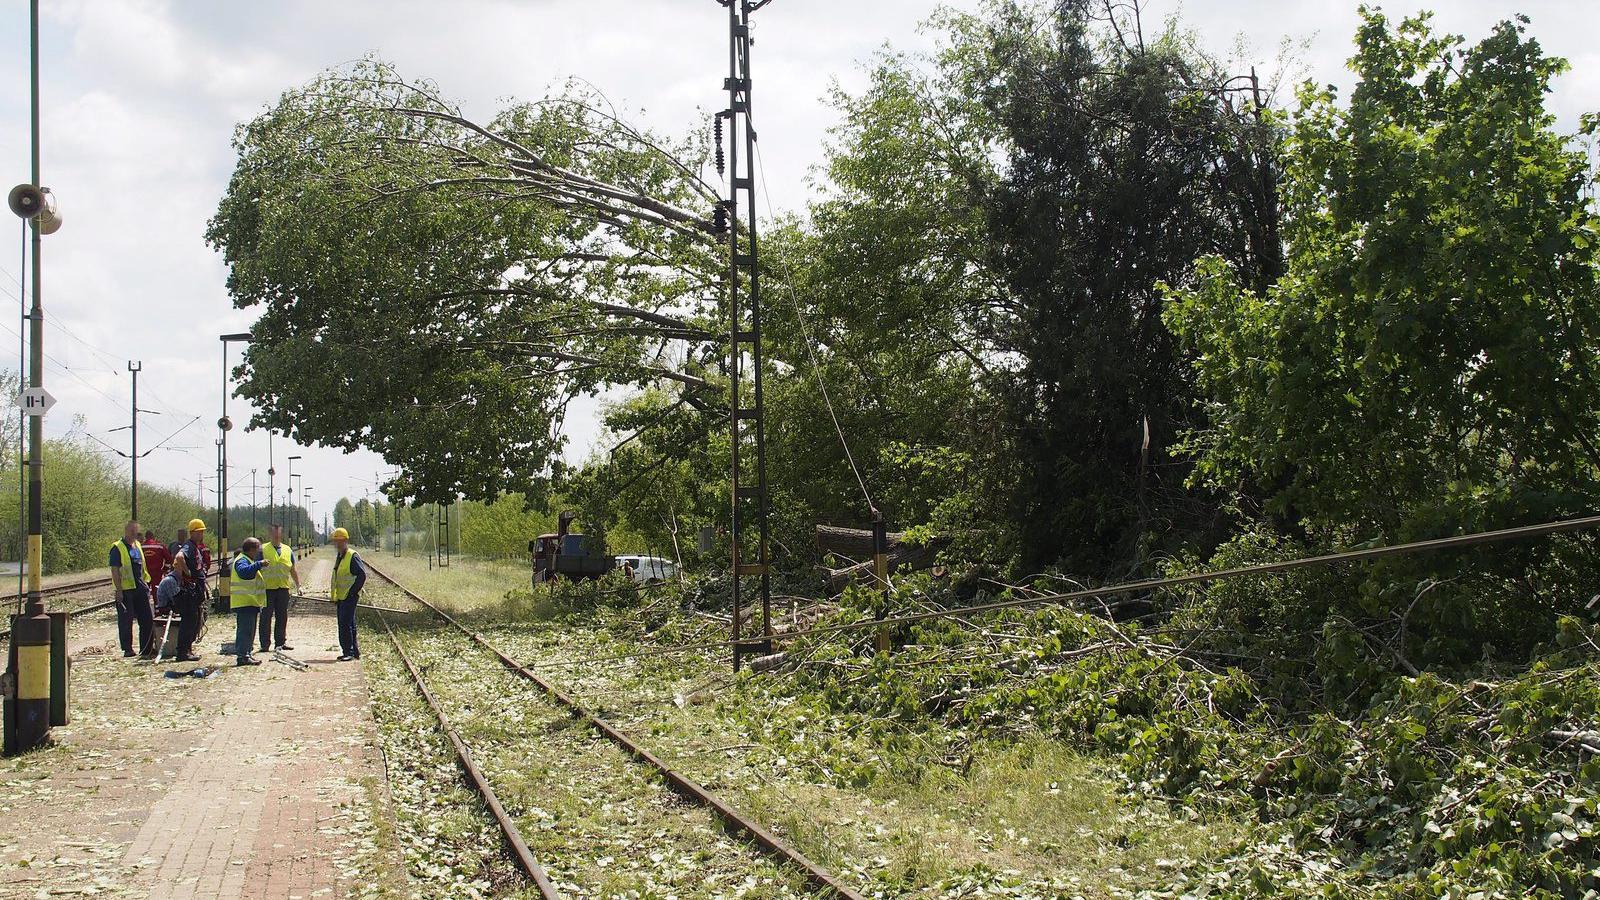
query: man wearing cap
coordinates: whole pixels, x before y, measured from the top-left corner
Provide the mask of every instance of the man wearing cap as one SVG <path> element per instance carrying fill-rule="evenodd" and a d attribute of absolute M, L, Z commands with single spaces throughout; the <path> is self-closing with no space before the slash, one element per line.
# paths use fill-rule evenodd
<path fill-rule="evenodd" d="M 207 581 L 209 554 L 202 552 L 205 524 L 200 518 L 189 521 L 187 538 L 179 549 L 174 560 L 174 569 L 179 571 L 183 587 L 175 601 L 180 619 L 176 660 L 181 661 L 199 661 L 199 657 L 193 653 L 193 644 L 198 635 L 203 604 L 208 593 Z"/>
<path fill-rule="evenodd" d="M 262 558 L 268 563 L 262 574 L 266 591 L 266 603 L 260 614 L 259 629 L 259 642 L 262 653 L 271 650 L 275 642 L 278 650 L 286 651 L 294 649 L 286 643 L 286 629 L 289 598 L 289 587 L 292 580 L 296 593 L 301 590 L 293 549 L 282 541 L 282 525 L 274 523 L 271 527 L 272 541 L 262 546 Z"/>
<path fill-rule="evenodd" d="M 341 651 L 338 661 L 359 660 L 360 654 L 357 638 L 356 615 L 360 592 L 366 579 L 366 572 L 356 552 L 348 547 L 349 534 L 344 527 L 334 528 L 331 537 L 336 549 L 330 594 L 336 605 L 339 639 Z"/>

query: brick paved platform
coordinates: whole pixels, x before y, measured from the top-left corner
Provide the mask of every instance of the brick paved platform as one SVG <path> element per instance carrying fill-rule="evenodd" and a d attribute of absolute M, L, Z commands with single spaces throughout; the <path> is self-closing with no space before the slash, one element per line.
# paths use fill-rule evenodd
<path fill-rule="evenodd" d="M 0 764 L 0 898 L 81 895 L 169 898 L 322 898 L 355 895 L 388 860 L 375 842 L 373 820 L 389 814 L 361 663 L 339 663 L 333 606 L 299 601 L 291 612 L 289 642 L 310 669 L 298 672 L 263 655 L 264 666 L 236 669 L 217 651 L 233 634 L 232 616 L 213 616 L 196 665 L 222 665 L 220 673 L 207 679 L 161 677 L 167 667 L 134 666 L 116 651 L 114 618 L 96 618 L 74 625 L 75 722 L 56 732 L 56 746 Z M 312 590 L 327 584 L 327 552 L 301 566 L 303 581 Z"/>

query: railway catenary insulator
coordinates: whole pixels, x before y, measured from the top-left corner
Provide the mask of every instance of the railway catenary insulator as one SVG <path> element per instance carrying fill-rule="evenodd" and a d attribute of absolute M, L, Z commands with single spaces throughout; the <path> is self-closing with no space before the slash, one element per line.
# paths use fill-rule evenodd
<path fill-rule="evenodd" d="M 726 158 L 724 142 L 723 118 L 721 112 L 713 118 L 715 164 L 718 175 L 725 175 Z"/>

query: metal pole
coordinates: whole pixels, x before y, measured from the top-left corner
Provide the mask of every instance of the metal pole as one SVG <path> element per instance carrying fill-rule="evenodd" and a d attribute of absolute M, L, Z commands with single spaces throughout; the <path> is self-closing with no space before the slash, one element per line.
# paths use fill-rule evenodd
<path fill-rule="evenodd" d="M 222 484 L 223 480 L 222 467 L 222 441 L 219 437 L 215 442 L 217 453 L 214 474 L 217 484 L 214 493 L 214 512 L 216 516 L 214 520 L 220 528 L 220 521 L 222 502 Z"/>
<path fill-rule="evenodd" d="M 228 342 L 225 335 L 221 340 L 223 363 L 221 377 L 221 416 L 218 423 L 220 435 L 219 440 L 219 531 L 217 559 L 226 567 L 229 561 L 229 534 L 227 440 L 228 433 L 231 429 L 231 423 L 227 416 L 228 382 Z M 218 577 L 217 582 L 217 592 L 221 598 L 219 602 L 227 604 L 231 593 L 231 579 Z"/>
<path fill-rule="evenodd" d="M 251 531 L 252 535 L 258 534 L 257 517 L 257 468 L 252 468 L 251 472 L 252 476 Z"/>
<path fill-rule="evenodd" d="M 136 521 L 138 517 L 138 462 L 139 458 L 138 443 L 138 412 L 137 385 L 139 373 L 142 369 L 142 362 L 129 360 L 128 365 L 132 381 L 131 434 L 130 518 Z"/>
<path fill-rule="evenodd" d="M 42 416 L 29 416 L 29 466 L 28 615 L 41 615 L 45 612 L 40 586 L 42 559 Z M 30 386 L 37 388 L 44 387 L 43 351 L 42 267 L 41 262 L 42 234 L 37 217 L 32 228 L 32 267 L 33 295 L 29 321 L 31 355 L 29 363 Z M 39 0 L 30 0 L 31 131 L 32 181 L 35 187 L 41 187 Z"/>
<path fill-rule="evenodd" d="M 288 468 L 287 480 L 288 484 L 286 514 L 291 514 L 293 509 L 294 480 L 293 463 L 303 457 L 296 455 L 292 455 L 287 458 Z M 290 530 L 291 545 L 298 546 L 299 542 L 299 518 L 296 514 L 293 526 Z"/>
<path fill-rule="evenodd" d="M 16 448 L 19 465 L 18 498 L 17 547 L 19 562 L 25 559 L 26 509 L 26 495 L 29 467 L 21 464 L 26 454 L 25 444 L 27 433 L 25 412 L 19 410 L 18 444 Z M 27 365 L 27 337 L 28 333 L 27 282 L 25 275 L 20 280 L 18 344 L 19 350 L 19 388 L 21 384 L 21 373 Z M 23 615 L 25 608 L 25 565 L 19 565 L 17 584 L 17 615 Z M 28 224 L 23 222 L 23 264 L 18 273 L 27 272 L 27 234 Z"/>
<path fill-rule="evenodd" d="M 732 573 L 732 641 L 734 670 L 739 670 L 743 656 L 771 653 L 769 523 L 769 502 L 766 478 L 759 265 L 756 220 L 754 130 L 751 115 L 752 97 L 750 15 L 768 0 L 731 0 L 725 3 L 729 12 L 729 77 L 725 80 L 729 106 L 717 121 L 726 121 L 729 194 L 721 206 L 727 220 L 730 408 L 730 533 Z M 759 640 L 741 641 L 745 598 L 741 578 L 758 577 L 761 620 Z M 753 391 L 748 407 L 743 401 L 743 356 L 748 352 Z M 754 456 L 754 484 L 747 484 L 742 459 L 747 449 Z M 752 512 L 755 520 L 753 543 L 746 534 Z M 741 197 L 746 205 L 741 230 Z"/>
<path fill-rule="evenodd" d="M 52 724 L 65 721 L 65 654 L 53 647 L 53 622 L 45 611 L 41 590 L 42 542 L 42 416 L 31 414 L 28 418 L 28 492 L 27 591 L 25 613 L 12 621 L 12 641 L 7 655 L 11 686 L 5 698 L 4 749 L 8 754 L 38 747 L 47 739 Z M 33 295 L 28 324 L 30 348 L 29 373 L 30 387 L 43 388 L 43 330 L 41 244 L 40 221 L 32 219 Z M 41 187 L 39 60 L 39 2 L 30 0 L 30 53 L 32 185 Z"/>

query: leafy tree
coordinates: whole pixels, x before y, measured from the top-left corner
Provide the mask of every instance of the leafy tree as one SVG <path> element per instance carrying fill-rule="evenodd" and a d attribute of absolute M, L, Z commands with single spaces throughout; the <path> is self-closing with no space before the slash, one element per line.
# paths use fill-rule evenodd
<path fill-rule="evenodd" d="M 1007 141 L 1007 170 L 985 199 L 992 268 L 1005 279 L 1007 307 L 994 317 L 999 343 L 1015 362 L 996 385 L 1009 411 L 1007 430 L 1020 474 L 1013 500 L 1025 530 L 1024 561 L 1047 562 L 1061 556 L 1092 571 L 1139 557 L 1141 543 L 1175 530 L 1180 538 L 1215 525 L 1212 511 L 1183 488 L 1183 464 L 1166 452 L 1179 431 L 1198 420 L 1187 360 L 1160 318 L 1166 300 L 1161 284 L 1188 281 L 1195 258 L 1214 253 L 1231 261 L 1251 284 L 1270 281 L 1280 264 L 1273 228 L 1275 199 L 1258 197 L 1272 162 L 1273 130 L 1227 98 L 1228 75 L 1173 29 L 1147 38 L 1138 11 L 1079 0 L 1037 8 L 1005 3 L 987 29 L 983 53 L 974 59 L 973 79 Z"/>
<path fill-rule="evenodd" d="M 1184 282 L 1197 256 L 1221 252 L 1264 284 L 1279 270 L 1274 189 L 1276 126 L 1271 113 L 1233 99 L 1227 74 L 1176 29 L 1145 39 L 1137 5 L 1118 5 L 1109 19 L 1102 3 L 995 3 L 976 15 L 944 13 L 933 21 L 948 43 L 926 69 L 918 59 L 889 54 L 877 61 L 866 93 L 836 98 L 846 116 L 829 159 L 830 195 L 812 209 L 811 233 L 795 237 L 796 283 L 809 301 L 810 335 L 790 327 L 788 361 L 809 369 L 803 341 L 814 348 L 848 431 L 895 517 L 910 524 L 938 519 L 942 528 L 1006 526 L 992 540 L 1028 567 L 1058 561 L 1099 573 L 1140 559 L 1145 536 L 1179 542 L 1215 528 L 1215 511 L 1184 485 L 1185 464 L 1167 451 L 1179 430 L 1198 420 L 1186 359 L 1161 321 L 1164 281 Z M 839 514 L 851 480 L 815 390 L 797 375 L 774 386 L 772 397 L 801 422 L 792 462 L 833 495 L 814 500 L 818 512 Z M 1147 421 L 1152 447 L 1141 453 Z"/>
<path fill-rule="evenodd" d="M 1261 493 L 1269 513 L 1298 528 L 1313 546 L 1367 539 L 1396 541 L 1544 520 L 1593 509 L 1600 496 L 1600 408 L 1595 357 L 1600 321 L 1600 227 L 1591 198 L 1592 178 L 1585 155 L 1557 130 L 1544 102 L 1552 78 L 1566 68 L 1524 35 L 1524 20 L 1502 23 L 1476 45 L 1433 32 L 1426 15 L 1395 22 L 1366 9 L 1351 65 L 1359 81 L 1344 107 L 1331 89 L 1304 85 L 1288 144 L 1284 186 L 1288 270 L 1283 278 L 1263 292 L 1222 259 L 1206 261 L 1199 281 L 1168 309 L 1168 322 L 1194 354 L 1194 371 L 1205 396 L 1209 422 L 1189 435 L 1204 481 L 1223 489 Z M 1422 559 L 1386 567 L 1344 596 L 1315 595 L 1285 628 L 1316 627 L 1330 618 L 1407 633 L 1434 659 L 1472 658 L 1490 643 L 1521 648 L 1549 632 L 1552 609 L 1573 608 L 1592 580 L 1571 574 L 1594 569 L 1587 540 L 1500 548 L 1482 555 Z"/>
<path fill-rule="evenodd" d="M 536 490 L 562 446 L 561 423 L 569 399 L 607 384 L 678 383 L 690 403 L 705 405 L 710 362 L 721 358 L 708 341 L 716 303 L 710 276 L 719 270 L 711 214 L 716 195 L 685 162 L 697 148 L 665 142 L 616 120 L 597 97 L 573 88 L 535 103 L 513 104 L 485 125 L 472 121 L 427 84 L 404 81 L 381 61 L 367 61 L 319 76 L 237 131 L 238 165 L 207 233 L 230 267 L 229 288 L 237 307 L 264 306 L 239 375 L 240 393 L 258 402 L 253 426 L 289 432 L 302 442 L 373 449 L 403 470 L 389 493 L 428 501 Z"/>
<path fill-rule="evenodd" d="M 1265 294 L 1251 289 L 1223 261 L 1208 261 L 1200 284 L 1172 308 L 1169 320 L 1197 353 L 1196 372 L 1210 401 L 1211 427 L 1193 435 L 1206 477 L 1225 485 L 1252 484 L 1267 488 L 1272 509 L 1296 514 L 1317 528 L 1345 524 L 1385 538 L 1575 511 L 1595 499 L 1600 425 L 1595 350 L 1600 323 L 1600 222 L 1585 189 L 1592 183 L 1585 156 L 1555 129 L 1543 99 L 1564 62 L 1545 56 L 1519 23 L 1505 22 L 1475 47 L 1432 32 L 1424 15 L 1392 25 L 1381 13 L 1366 11 L 1352 67 L 1361 80 L 1343 109 L 1331 89 L 1305 86 L 1294 124 L 1285 179 L 1289 273 Z"/>

